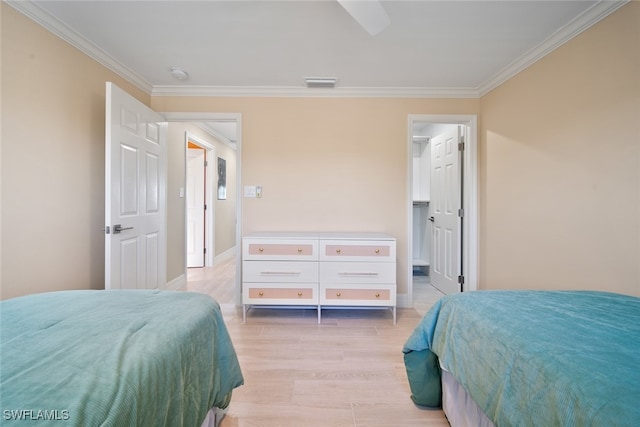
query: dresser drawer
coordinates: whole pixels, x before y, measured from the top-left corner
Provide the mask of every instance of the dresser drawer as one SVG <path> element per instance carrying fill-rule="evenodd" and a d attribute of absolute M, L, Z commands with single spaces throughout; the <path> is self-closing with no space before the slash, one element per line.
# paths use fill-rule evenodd
<path fill-rule="evenodd" d="M 300 283 L 318 283 L 318 263 L 301 261 L 297 262 L 291 261 L 243 261 L 242 282 L 292 283 L 296 282 Z"/>
<path fill-rule="evenodd" d="M 317 286 L 303 283 L 279 284 L 255 284 L 243 283 L 243 304 L 250 304 L 285 305 L 315 305 L 318 303 Z"/>
<path fill-rule="evenodd" d="M 309 239 L 268 239 L 246 238 L 243 241 L 243 260 L 289 260 L 312 261 L 318 260 L 318 241 Z"/>
<path fill-rule="evenodd" d="M 320 261 L 336 261 L 340 260 L 349 261 L 364 261 L 391 262 L 395 263 L 396 259 L 396 252 L 395 241 L 355 240 L 320 240 Z"/>
<path fill-rule="evenodd" d="M 329 285 L 321 285 L 320 292 L 320 304 L 353 306 L 357 305 L 372 306 L 395 306 L 396 302 L 396 289 L 394 285 L 368 285 L 359 287 L 351 286 L 345 286 L 345 287 Z"/>
<path fill-rule="evenodd" d="M 320 283 L 345 284 L 371 283 L 376 284 L 388 284 L 396 282 L 396 269 L 395 263 L 352 262 L 321 262 L 319 269 L 319 279 Z"/>

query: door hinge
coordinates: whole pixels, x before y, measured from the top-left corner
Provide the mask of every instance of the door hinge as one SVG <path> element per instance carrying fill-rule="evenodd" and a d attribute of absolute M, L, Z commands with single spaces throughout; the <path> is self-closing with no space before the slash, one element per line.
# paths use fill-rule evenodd
<path fill-rule="evenodd" d="M 207 252 L 206 246 L 204 249 L 203 247 L 203 253 L 206 254 Z"/>
<path fill-rule="evenodd" d="M 207 206 L 205 203 L 204 208 L 205 212 L 207 210 Z"/>
<path fill-rule="evenodd" d="M 459 275 L 458 278 L 458 282 L 460 285 L 464 285 L 464 277 L 463 275 Z"/>
<path fill-rule="evenodd" d="M 458 150 L 460 151 L 464 151 L 465 147 L 465 145 L 464 136 L 460 136 L 458 146 Z"/>
<path fill-rule="evenodd" d="M 206 168 L 208 165 L 208 161 L 206 160 L 204 160 L 204 167 Z"/>
<path fill-rule="evenodd" d="M 464 210 L 465 209 L 461 208 L 459 209 L 458 210 L 458 215 L 460 218 L 464 217 Z"/>
<path fill-rule="evenodd" d="M 105 228 L 105 232 L 106 234 L 110 234 L 111 232 L 110 226 L 106 226 Z"/>

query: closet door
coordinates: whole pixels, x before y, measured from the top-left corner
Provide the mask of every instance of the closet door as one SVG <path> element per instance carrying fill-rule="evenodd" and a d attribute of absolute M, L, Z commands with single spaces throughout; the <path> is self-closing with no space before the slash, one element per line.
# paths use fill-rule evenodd
<path fill-rule="evenodd" d="M 458 145 L 461 139 L 460 129 L 457 127 L 431 139 L 431 182 L 430 219 L 432 223 L 432 236 L 430 273 L 432 285 L 447 294 L 460 292 L 461 287 L 457 280 L 460 273 L 460 233 L 461 219 L 459 215 L 460 201 L 460 153 Z"/>

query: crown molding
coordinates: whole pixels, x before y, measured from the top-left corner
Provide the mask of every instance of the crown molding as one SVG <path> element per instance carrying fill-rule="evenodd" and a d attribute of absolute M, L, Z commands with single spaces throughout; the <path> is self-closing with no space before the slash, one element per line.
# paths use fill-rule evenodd
<path fill-rule="evenodd" d="M 236 141 L 230 139 L 220 133 L 214 128 L 213 128 L 209 122 L 194 122 L 193 124 L 212 136 L 233 150 L 237 150 Z"/>
<path fill-rule="evenodd" d="M 118 61 L 109 54 L 88 40 L 80 34 L 47 12 L 31 0 L 2 0 L 49 31 L 99 63 L 117 74 L 148 94 L 150 94 L 153 86 L 147 81 L 139 75 Z"/>
<path fill-rule="evenodd" d="M 485 95 L 539 60 L 615 11 L 631 0 L 600 0 L 588 9 L 550 36 L 537 46 L 530 50 L 507 66 L 477 88 L 480 97 Z"/>
<path fill-rule="evenodd" d="M 326 88 L 289 87 L 273 86 L 193 86 L 171 85 L 161 86 L 156 84 L 151 91 L 151 96 L 201 96 L 224 97 L 348 97 L 391 98 L 479 98 L 478 89 L 470 88 L 435 88 L 413 87 L 348 87 Z"/>
<path fill-rule="evenodd" d="M 263 86 L 200 86 L 178 85 L 153 85 L 84 37 L 51 15 L 31 0 L 2 0 L 93 59 L 152 96 L 200 96 L 223 97 L 358 97 L 381 98 L 480 98 L 576 36 L 629 2 L 631 0 L 601 0 L 532 49 L 508 65 L 478 87 L 446 88 L 412 87 L 340 87 L 328 89 L 321 88 Z"/>

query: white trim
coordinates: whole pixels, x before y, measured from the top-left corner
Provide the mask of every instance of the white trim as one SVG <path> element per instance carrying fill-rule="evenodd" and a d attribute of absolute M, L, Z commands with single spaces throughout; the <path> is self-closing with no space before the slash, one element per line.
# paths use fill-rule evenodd
<path fill-rule="evenodd" d="M 235 246 L 230 248 L 216 256 L 215 257 L 213 261 L 213 265 L 223 262 L 230 258 L 231 258 L 236 255 L 236 250 Z"/>
<path fill-rule="evenodd" d="M 230 148 L 235 151 L 236 147 L 235 145 L 235 141 L 232 141 L 223 135 L 211 126 L 209 122 L 194 122 L 194 125 L 211 135 L 222 143 L 226 145 Z"/>
<path fill-rule="evenodd" d="M 264 97 L 370 97 L 427 98 L 480 98 L 535 62 L 629 2 L 631 0 L 601 0 L 532 49 L 527 52 L 477 87 L 458 87 L 440 88 L 418 87 L 392 87 L 380 88 L 358 87 L 326 89 L 311 89 L 304 87 L 252 86 L 245 87 L 229 86 L 197 86 L 153 85 L 142 77 L 107 53 L 80 34 L 47 12 L 31 0 L 3 0 L 8 4 L 90 57 L 152 96 L 191 96 Z"/>
<path fill-rule="evenodd" d="M 91 42 L 82 35 L 43 9 L 33 1 L 29 0 L 20 1 L 16 0 L 2 0 L 55 35 L 71 45 L 140 89 L 149 94 L 153 91 L 153 85 L 134 71 Z"/>
<path fill-rule="evenodd" d="M 413 243 L 412 238 L 413 211 L 412 206 L 413 199 L 412 178 L 413 161 L 412 157 L 413 131 L 414 123 L 457 124 L 467 126 L 469 130 L 465 143 L 463 170 L 463 184 L 464 188 L 463 201 L 465 212 L 463 219 L 463 270 L 465 278 L 464 291 L 478 290 L 478 216 L 479 212 L 478 205 L 478 134 L 477 115 L 415 115 L 411 114 L 408 118 L 407 147 L 407 255 L 407 299 L 409 304 L 413 304 L 413 294 L 412 277 L 413 273 L 412 256 Z"/>
<path fill-rule="evenodd" d="M 405 293 L 406 294 L 397 294 L 396 300 L 397 306 L 398 307 L 405 308 L 409 308 L 413 306 L 413 304 L 412 297 L 409 297 L 409 294 Z"/>
<path fill-rule="evenodd" d="M 237 161 L 236 165 L 237 183 L 237 193 L 236 197 L 237 201 L 236 208 L 236 243 L 235 247 L 236 261 L 236 305 L 241 307 L 242 303 L 242 258 L 241 254 L 242 246 L 242 201 L 243 197 L 242 186 L 242 143 L 242 117 L 239 113 L 236 115 L 237 131 L 236 151 Z"/>
<path fill-rule="evenodd" d="M 235 121 L 237 125 L 236 158 L 236 242 L 235 250 L 236 254 L 236 305 L 240 306 L 242 301 L 241 294 L 241 256 L 242 218 L 242 125 L 242 113 L 229 113 L 175 112 L 163 112 L 162 114 L 168 122 L 190 122 L 213 121 Z"/>
<path fill-rule="evenodd" d="M 179 122 L 199 122 L 206 121 L 229 122 L 238 122 L 241 117 L 241 113 L 228 113 L 206 112 L 164 112 L 163 114 L 168 121 Z"/>
<path fill-rule="evenodd" d="M 165 289 L 168 290 L 182 290 L 186 289 L 186 284 L 187 282 L 186 277 L 186 273 L 177 277 L 166 284 Z"/>
<path fill-rule="evenodd" d="M 566 25 L 558 30 L 547 38 L 541 43 L 518 58 L 497 73 L 478 87 L 477 91 L 480 97 L 485 95 L 539 60 L 615 11 L 631 0 L 600 0 Z"/>
<path fill-rule="evenodd" d="M 339 98 L 354 97 L 365 98 L 369 97 L 384 98 L 479 98 L 479 91 L 475 88 L 454 88 L 402 87 L 355 87 L 315 88 L 275 86 L 248 86 L 244 87 L 234 86 L 213 86 L 155 85 L 151 91 L 151 96 L 184 96 L 239 97 L 297 97 L 320 98 L 324 97 Z"/>

